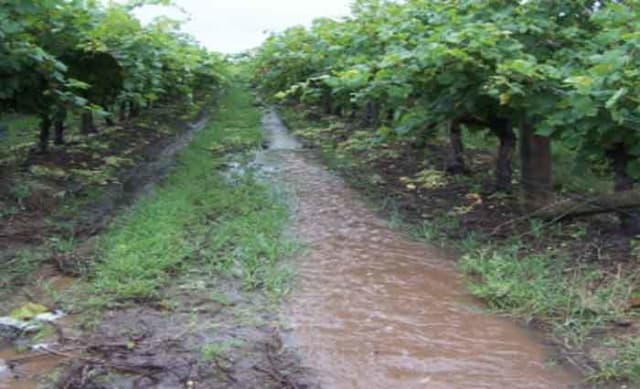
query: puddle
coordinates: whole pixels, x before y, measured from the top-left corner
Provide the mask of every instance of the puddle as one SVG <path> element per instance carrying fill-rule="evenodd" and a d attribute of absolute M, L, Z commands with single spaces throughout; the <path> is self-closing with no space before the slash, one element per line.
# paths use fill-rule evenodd
<path fill-rule="evenodd" d="M 269 111 L 262 122 L 272 138 L 270 150 L 259 156 L 258 162 L 279 170 L 279 178 L 289 185 L 297 200 L 292 230 L 308 247 L 296 262 L 298 280 L 284 313 L 293 327 L 290 342 L 301 354 L 305 365 L 316 373 L 324 387 L 335 388 L 563 388 L 580 381 L 578 376 L 548 363 L 550 353 L 532 333 L 507 320 L 488 313 L 466 292 L 464 280 L 453 268 L 452 261 L 444 252 L 426 244 L 412 241 L 400 233 L 389 228 L 384 221 L 377 217 L 341 179 L 330 173 L 307 152 L 299 151 L 299 144 L 289 136 L 275 113 Z"/>
<path fill-rule="evenodd" d="M 56 369 L 62 363 L 68 359 L 63 357 L 44 352 L 24 353 L 20 353 L 14 350 L 5 350 L 0 352 L 0 389 L 29 389 L 38 388 L 41 384 L 40 379 L 45 377 Z M 12 361 L 17 359 L 22 361 L 14 364 L 13 369 L 8 361 Z"/>
<path fill-rule="evenodd" d="M 29 334 L 25 334 L 17 339 L 0 338 L 0 389 L 33 389 L 41 386 L 41 380 L 46 378 L 58 367 L 69 359 L 62 355 L 56 355 L 43 349 L 37 350 L 37 344 L 59 352 L 62 348 L 57 343 L 58 331 L 62 331 L 65 336 L 74 336 L 78 334 L 73 330 L 75 317 L 54 309 L 54 310 L 38 314 L 28 321 L 23 321 L 27 327 L 32 326 L 45 329 L 47 334 L 43 339 L 36 340 L 32 338 L 38 330 Z M 49 307 L 55 307 L 55 296 L 73 287 L 77 279 L 60 274 L 57 270 L 50 266 L 44 266 L 35 277 L 36 281 L 31 285 L 18 289 L 8 302 L 8 306 L 1 313 L 8 314 L 10 309 L 17 308 L 29 303 L 41 303 Z M 5 331 L 5 336 L 10 332 Z"/>
<path fill-rule="evenodd" d="M 0 389 L 30 389 L 40 387 L 42 379 L 46 379 L 62 364 L 70 359 L 69 351 L 57 343 L 58 331 L 62 331 L 66 336 L 78 334 L 72 329 L 76 318 L 72 316 L 66 316 L 51 313 L 38 316 L 44 319 L 53 319 L 55 326 L 46 320 L 40 326 L 47 326 L 52 334 L 41 341 L 35 342 L 30 338 L 26 336 L 4 344 L 0 341 Z"/>

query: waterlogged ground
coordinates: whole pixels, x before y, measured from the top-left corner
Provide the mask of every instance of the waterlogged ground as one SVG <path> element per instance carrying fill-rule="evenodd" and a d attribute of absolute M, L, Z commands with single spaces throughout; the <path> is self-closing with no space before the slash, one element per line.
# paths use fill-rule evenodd
<path fill-rule="evenodd" d="M 181 388 L 520 388 L 560 388 L 577 386 L 580 377 L 550 361 L 552 353 L 533 333 L 488 313 L 465 292 L 464 281 L 453 268 L 447 253 L 425 244 L 412 241 L 377 217 L 341 179 L 330 173 L 290 135 L 272 110 L 263 116 L 263 128 L 270 139 L 269 149 L 257 153 L 255 163 L 238 153 L 260 145 L 257 123 L 259 115 L 248 92 L 236 90 L 221 103 L 220 114 L 179 157 L 177 169 L 159 188 L 146 190 L 124 217 L 120 217 L 98 239 L 99 250 L 86 253 L 98 261 L 92 276 L 59 301 L 66 301 L 73 315 L 51 328 L 45 351 L 23 352 L 35 339 L 23 339 L 21 345 L 0 350 L 0 388 Z M 294 245 L 280 233 L 286 219 L 282 192 L 267 189 L 282 186 L 292 197 L 290 232 L 306 246 L 291 259 L 298 275 L 278 318 L 278 297 L 290 287 L 286 270 L 278 263 L 292 254 Z M 57 293 L 78 281 L 64 277 L 61 288 L 46 288 L 46 294 Z M 42 297 L 27 294 L 14 304 Z M 44 273 L 40 281 L 51 284 L 53 277 Z M 256 166 L 263 182 L 255 179 Z M 156 249 L 170 241 L 165 251 Z"/>
<path fill-rule="evenodd" d="M 291 325 L 290 343 L 302 354 L 305 366 L 314 371 L 325 388 L 563 388 L 579 382 L 578 376 L 550 362 L 551 353 L 532 334 L 511 322 L 486 313 L 465 291 L 463 280 L 452 268 L 446 253 L 425 244 L 414 242 L 390 228 L 370 211 L 352 190 L 318 163 L 291 138 L 275 113 L 270 111 L 262 122 L 272 138 L 271 149 L 259 158 L 260 162 L 275 169 L 296 195 L 297 201 L 292 229 L 308 246 L 297 262 L 298 280 L 285 311 Z"/>
<path fill-rule="evenodd" d="M 69 388 L 285 388 L 310 387 L 296 357 L 285 349 L 280 339 L 277 300 L 287 288 L 290 273 L 279 264 L 296 245 L 281 238 L 287 219 L 286 204 L 274 188 L 257 180 L 250 166 L 254 150 L 261 145 L 260 113 L 246 89 L 234 88 L 227 93 L 217 107 L 215 118 L 198 132 L 191 143 L 178 141 L 171 149 L 180 152 L 162 153 L 159 160 L 177 160 L 167 176 L 154 186 L 143 180 L 126 191 L 140 193 L 130 208 L 122 209 L 81 256 L 76 249 L 63 255 L 86 261 L 88 274 L 85 278 L 66 281 L 59 287 L 48 287 L 42 295 L 34 293 L 35 287 L 28 284 L 19 289 L 20 298 L 9 298 L 2 312 L 32 301 L 63 308 L 72 315 L 48 328 L 48 332 L 25 336 L 11 342 L 0 342 L 0 389 Z M 58 270 L 51 275 L 43 274 L 36 282 L 50 284 Z M 151 173 L 159 180 L 161 172 Z"/>

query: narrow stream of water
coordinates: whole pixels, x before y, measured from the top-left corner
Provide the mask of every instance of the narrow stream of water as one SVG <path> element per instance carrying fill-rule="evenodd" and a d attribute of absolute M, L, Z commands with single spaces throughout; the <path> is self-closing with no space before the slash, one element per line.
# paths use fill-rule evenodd
<path fill-rule="evenodd" d="M 325 169 L 289 135 L 275 112 L 269 112 L 262 123 L 272 139 L 270 149 L 258 157 L 258 162 L 271 168 L 293 191 L 297 200 L 293 230 L 307 247 L 296 263 L 298 280 L 284 314 L 291 320 L 293 346 L 301 352 L 304 364 L 317 374 L 325 388 L 565 388 L 580 381 L 577 375 L 548 363 L 549 352 L 532 333 L 507 320 L 488 313 L 466 292 L 463 278 L 453 269 L 453 261 L 442 251 L 426 244 L 412 241 L 377 217 L 342 180 Z"/>

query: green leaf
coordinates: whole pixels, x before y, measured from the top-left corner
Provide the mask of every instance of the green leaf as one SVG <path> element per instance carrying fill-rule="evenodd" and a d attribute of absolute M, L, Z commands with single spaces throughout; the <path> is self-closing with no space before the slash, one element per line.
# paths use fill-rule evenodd
<path fill-rule="evenodd" d="M 621 87 L 610 99 L 608 99 L 605 105 L 606 109 L 611 109 L 628 91 L 629 90 L 625 87 Z"/>

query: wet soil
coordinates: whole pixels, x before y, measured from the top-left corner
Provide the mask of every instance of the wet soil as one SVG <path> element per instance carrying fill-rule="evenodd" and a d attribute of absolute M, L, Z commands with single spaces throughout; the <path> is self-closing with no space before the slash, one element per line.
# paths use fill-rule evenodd
<path fill-rule="evenodd" d="M 2 285 L 12 288 L 0 291 L 6 302 L 0 308 L 0 315 L 6 315 L 11 309 L 29 302 L 39 302 L 54 311 L 60 302 L 60 296 L 72 290 L 77 280 L 75 276 L 86 274 L 91 264 L 96 241 L 93 237 L 97 234 L 121 211 L 142 195 L 147 194 L 169 171 L 175 162 L 176 154 L 190 142 L 196 132 L 204 127 L 207 121 L 207 112 L 203 108 L 197 116 L 195 121 L 189 124 L 174 124 L 182 129 L 177 135 L 166 138 L 153 134 L 140 144 L 144 158 L 133 167 L 119 172 L 117 181 L 101 189 L 101 194 L 86 204 L 77 212 L 71 215 L 55 214 L 56 208 L 41 210 L 25 208 L 17 218 L 11 218 L 1 229 L 0 240 L 3 244 L 0 253 L 0 261 L 10 266 L 13 257 L 22 249 L 29 248 L 44 258 L 44 265 L 33 274 L 29 275 L 29 280 L 12 280 L 25 282 L 21 285 Z M 14 341 L 0 339 L 0 389 L 36 387 L 63 363 L 73 359 L 88 346 L 80 340 L 82 332 L 74 316 L 68 316 L 59 322 L 45 326 L 37 342 L 26 338 Z M 56 234 L 61 225 L 66 227 L 65 220 L 72 224 L 72 237 L 81 242 L 70 252 L 50 252 L 47 248 L 38 246 Z M 38 159 L 46 158 L 49 163 L 61 163 L 68 168 L 70 161 L 55 156 L 34 155 L 26 164 L 36 164 Z M 43 222 L 47 213 L 54 215 L 56 222 Z M 21 239 L 22 230 L 29 231 L 30 239 Z M 29 349 L 34 343 L 47 348 L 38 350 Z"/>
<path fill-rule="evenodd" d="M 194 273 L 186 275 L 163 293 L 166 298 L 155 304 L 143 304 L 107 312 L 98 325 L 85 340 L 83 358 L 74 361 L 56 383 L 56 388 L 134 388 L 141 387 L 164 388 L 300 388 L 311 387 L 295 355 L 283 347 L 279 334 L 279 322 L 272 305 L 262 294 L 245 292 L 237 281 Z"/>
<path fill-rule="evenodd" d="M 633 236 L 622 232 L 616 216 L 611 214 L 596 215 L 585 218 L 565 219 L 546 225 L 542 237 L 532 234 L 531 221 L 526 210 L 522 208 L 518 188 L 519 171 L 514 171 L 514 191 L 510 193 L 496 193 L 494 184 L 495 154 L 491 149 L 471 148 L 465 150 L 466 172 L 461 175 L 447 178 L 443 185 L 407 187 L 402 178 L 413 177 L 425 169 L 445 172 L 450 155 L 449 144 L 436 138 L 426 144 L 410 137 L 405 137 L 357 149 L 340 150 L 356 130 L 363 130 L 359 122 L 348 122 L 343 118 L 321 115 L 304 107 L 283 108 L 285 123 L 302 128 L 314 125 L 322 128 L 329 127 L 329 131 L 322 132 L 321 140 L 304 132 L 298 133 L 305 148 L 319 149 L 326 148 L 348 155 L 348 159 L 332 164 L 331 168 L 347 179 L 350 185 L 363 192 L 377 203 L 384 203 L 387 207 L 386 211 L 397 213 L 409 224 L 420 225 L 426 222 L 450 222 L 453 216 L 455 221 L 439 228 L 444 232 L 443 238 L 454 240 L 464 239 L 469 231 L 495 241 L 507 240 L 516 237 L 528 240 L 527 250 L 545 252 L 551 248 L 572 259 L 575 263 L 595 265 L 612 274 L 635 272 L 635 258 L 630 251 Z M 573 193 L 558 190 L 554 194 L 557 200 L 584 199 L 585 193 Z M 304 119 L 305 112 L 312 119 Z M 551 226 L 563 226 L 556 229 Z"/>
<path fill-rule="evenodd" d="M 581 378 L 574 372 L 550 363 L 551 351 L 534 334 L 508 320 L 499 318 L 483 311 L 483 307 L 465 292 L 464 281 L 454 270 L 448 253 L 431 246 L 413 241 L 389 227 L 366 206 L 362 199 L 339 178 L 326 170 L 311 153 L 299 150 L 275 113 L 271 112 L 265 117 L 265 126 L 272 136 L 272 148 L 261 157 L 261 163 L 275 168 L 279 177 L 290 186 L 297 199 L 296 210 L 292 231 L 309 246 L 297 263 L 298 281 L 284 314 L 291 322 L 292 330 L 289 341 L 303 357 L 303 364 L 315 372 L 326 388 L 450 388 L 454 387 L 495 388 L 560 388 L 578 384 Z"/>
<path fill-rule="evenodd" d="M 12 213 L 0 214 L 0 263 L 11 261 L 22 249 L 31 249 L 55 236 L 82 241 L 94 235 L 107 225 L 118 209 L 128 205 L 162 178 L 171 166 L 176 152 L 189 142 L 194 132 L 203 126 L 207 117 L 207 109 L 202 107 L 191 124 L 175 117 L 180 111 L 180 107 L 165 107 L 156 109 L 143 117 L 118 124 L 88 136 L 72 137 L 65 145 L 52 148 L 50 152 L 44 154 L 28 149 L 14 164 L 0 165 L 0 210 L 14 209 Z M 26 198 L 16 199 L 14 191 L 16 185 L 25 185 Z M 80 180 L 77 171 L 96 176 Z M 46 174 L 34 173 L 34 169 L 46 169 Z M 61 270 L 74 272 L 73 268 L 62 266 Z M 115 163 L 109 166 L 109 158 Z M 129 161 L 120 164 L 119 159 Z M 104 179 L 97 178 L 104 174 Z"/>
<path fill-rule="evenodd" d="M 154 387 L 159 388 L 313 388 L 317 379 L 324 387 L 337 388 L 487 387 L 560 388 L 580 381 L 574 373 L 548 363 L 550 352 L 532 332 L 482 311 L 482 306 L 464 292 L 463 279 L 450 267 L 449 254 L 430 246 L 412 241 L 377 217 L 354 191 L 320 164 L 312 153 L 300 150 L 298 142 L 290 136 L 273 111 L 265 116 L 264 124 L 272 139 L 270 149 L 256 158 L 266 176 L 290 187 L 296 198 L 291 231 L 307 244 L 307 248 L 296 260 L 299 281 L 282 313 L 288 324 L 285 331 L 271 301 L 259 293 L 246 292 L 238 282 L 202 272 L 187 273 L 162 292 L 162 301 L 143 302 L 107 312 L 83 332 L 73 323 L 61 323 L 48 340 L 50 347 L 37 353 L 19 354 L 14 350 L 0 356 L 4 361 L 24 357 L 35 357 L 28 363 L 0 363 L 0 388 L 34 388 L 41 384 L 58 388 Z M 64 365 L 50 376 L 60 362 Z M 61 278 L 60 284 L 67 287 L 67 281 Z M 169 151 L 167 161 L 176 153 Z M 84 249 L 90 253 L 91 242 Z"/>
<path fill-rule="evenodd" d="M 65 388 L 219 388 L 313 388 L 306 370 L 302 368 L 296 355 L 284 346 L 280 336 L 279 321 L 272 303 L 263 294 L 246 292 L 237 280 L 219 278 L 199 272 L 185 275 L 161 293 L 165 299 L 152 303 L 138 304 L 123 308 L 110 310 L 96 318 L 93 326 L 81 330 L 73 319 L 59 323 L 57 337 L 48 341 L 44 350 L 20 354 L 13 349 L 0 350 L 0 389 Z"/>
<path fill-rule="evenodd" d="M 165 388 L 315 388 L 296 355 L 282 344 L 280 322 L 273 300 L 261 293 L 247 291 L 239 280 L 222 277 L 211 272 L 198 269 L 182 275 L 160 293 L 162 299 L 153 301 L 133 301 L 123 306 L 104 312 L 97 312 L 91 317 L 81 313 L 82 319 L 70 316 L 52 326 L 51 334 L 40 340 L 44 347 L 37 350 L 26 350 L 35 340 L 26 338 L 0 346 L 0 389 L 63 388 L 137 388 L 142 387 Z M 121 196 L 112 197 L 105 193 L 104 201 L 93 206 L 100 217 L 83 221 L 95 234 L 122 208 L 153 188 L 173 163 L 175 154 L 191 140 L 191 134 L 205 123 L 201 121 L 162 150 L 154 160 L 139 166 L 129 173 L 130 180 L 123 180 Z M 54 306 L 57 300 L 51 295 L 73 288 L 74 278 L 61 275 L 56 267 L 47 265 L 35 279 L 47 284 L 39 293 L 33 285 L 18 290 L 11 306 L 31 300 Z M 88 239 L 75 250 L 55 260 L 59 263 L 90 261 L 93 254 L 94 239 Z"/>

